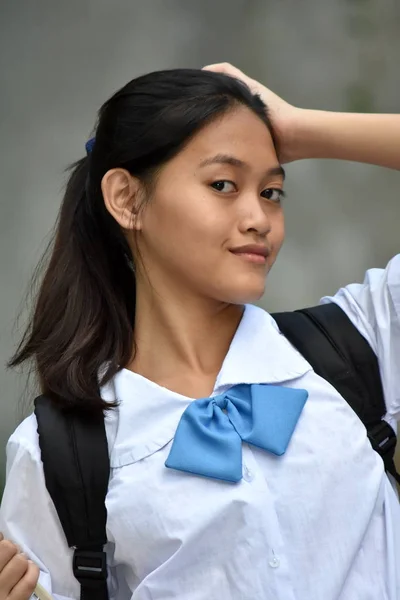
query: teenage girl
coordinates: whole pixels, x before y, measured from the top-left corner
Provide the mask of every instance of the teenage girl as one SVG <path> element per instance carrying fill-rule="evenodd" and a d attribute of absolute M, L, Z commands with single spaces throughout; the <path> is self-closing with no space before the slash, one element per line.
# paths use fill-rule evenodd
<path fill-rule="evenodd" d="M 394 485 L 385 473 L 381 458 L 372 449 L 362 423 L 344 400 L 281 335 L 271 315 L 252 304 L 259 300 L 284 238 L 282 163 L 308 158 L 332 158 L 365 162 L 400 170 L 400 117 L 394 115 L 340 114 L 294 108 L 230 65 L 222 64 L 203 70 L 176 70 L 152 73 L 131 81 L 103 105 L 88 154 L 74 165 L 61 209 L 51 255 L 28 330 L 11 363 L 12 367 L 33 359 L 42 391 L 59 403 L 93 415 L 105 412 L 111 467 L 107 506 L 109 586 L 111 600 L 400 600 L 400 508 Z M 58 600 L 78 599 L 80 588 L 71 571 L 72 557 L 45 486 L 34 415 L 29 417 L 16 429 L 7 446 L 7 480 L 1 508 L 0 528 L 6 539 L 0 543 L 0 600 L 27 600 L 38 580 Z M 395 428 L 400 415 L 400 254 L 383 269 L 368 270 L 363 284 L 351 284 L 323 302 L 338 303 L 378 355 L 387 409 L 386 419 Z"/>

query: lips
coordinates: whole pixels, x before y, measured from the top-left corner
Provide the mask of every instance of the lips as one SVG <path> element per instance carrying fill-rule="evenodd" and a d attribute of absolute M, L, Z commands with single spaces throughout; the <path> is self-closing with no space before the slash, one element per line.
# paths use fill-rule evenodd
<path fill-rule="evenodd" d="M 270 254 L 269 249 L 265 246 L 258 244 L 250 244 L 239 247 L 231 249 L 229 250 L 234 254 L 238 254 L 257 255 L 265 258 Z"/>

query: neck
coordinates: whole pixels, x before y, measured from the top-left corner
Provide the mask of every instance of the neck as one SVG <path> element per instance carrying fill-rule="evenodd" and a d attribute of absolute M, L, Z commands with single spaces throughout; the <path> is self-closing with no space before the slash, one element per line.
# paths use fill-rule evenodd
<path fill-rule="evenodd" d="M 188 381 L 204 382 L 204 388 L 212 388 L 242 316 L 244 306 L 212 301 L 204 298 L 184 296 L 180 294 L 178 298 L 169 291 L 160 295 L 148 292 L 138 285 L 136 303 L 135 330 L 136 353 L 128 368 L 161 385 L 177 390 L 185 387 Z M 186 384 L 179 385 L 181 381 L 186 381 Z"/>

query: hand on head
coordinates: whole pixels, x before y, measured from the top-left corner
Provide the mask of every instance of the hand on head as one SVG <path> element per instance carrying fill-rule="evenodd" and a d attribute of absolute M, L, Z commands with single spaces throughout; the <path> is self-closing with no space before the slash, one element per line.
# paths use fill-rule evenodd
<path fill-rule="evenodd" d="M 204 70 L 225 74 L 242 81 L 248 86 L 252 93 L 259 95 L 268 109 L 268 115 L 271 121 L 273 127 L 276 140 L 278 158 L 282 164 L 292 161 L 292 151 L 291 146 L 295 143 L 294 135 L 296 131 L 296 125 L 301 116 L 302 111 L 284 100 L 268 88 L 257 81 L 249 77 L 240 70 L 229 63 L 218 63 L 205 66 Z"/>

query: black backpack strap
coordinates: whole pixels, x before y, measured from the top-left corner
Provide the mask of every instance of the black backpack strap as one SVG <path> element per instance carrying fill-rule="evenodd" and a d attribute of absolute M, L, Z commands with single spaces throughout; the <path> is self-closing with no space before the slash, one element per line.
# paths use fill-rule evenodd
<path fill-rule="evenodd" d="M 46 486 L 54 504 L 69 546 L 75 549 L 73 560 L 73 572 L 81 586 L 81 600 L 108 600 L 106 554 L 103 549 L 107 541 L 106 530 L 107 513 L 105 505 L 110 469 L 109 456 L 103 415 L 98 417 L 79 415 L 74 412 L 61 411 L 48 397 L 41 396 L 35 399 L 35 414 L 37 419 L 39 439 Z"/>
<path fill-rule="evenodd" d="M 366 340 L 339 306 L 334 303 L 328 303 L 296 311 L 272 314 L 283 334 L 298 350 L 311 365 L 316 373 L 332 384 L 348 403 L 365 425 L 372 446 L 382 457 L 386 469 L 400 484 L 400 476 L 397 472 L 394 462 L 394 456 L 396 444 L 396 435 L 392 428 L 383 418 L 386 413 L 386 408 L 377 357 Z"/>

